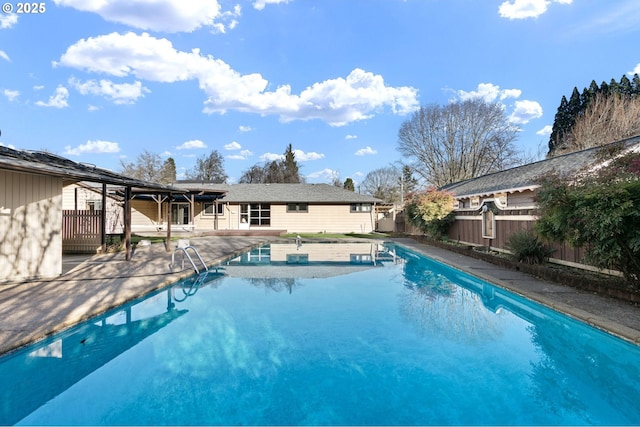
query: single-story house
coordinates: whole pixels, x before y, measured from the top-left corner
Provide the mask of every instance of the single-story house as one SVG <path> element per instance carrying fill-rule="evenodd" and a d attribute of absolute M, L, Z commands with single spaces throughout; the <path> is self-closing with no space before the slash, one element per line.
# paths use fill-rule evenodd
<path fill-rule="evenodd" d="M 500 251 L 508 250 L 508 237 L 517 230 L 532 228 L 538 217 L 538 207 L 535 196 L 539 178 L 553 172 L 573 174 L 590 166 L 596 167 L 603 162 L 597 156 L 600 146 L 567 154 L 527 164 L 502 171 L 447 185 L 439 189 L 451 192 L 455 197 L 454 207 L 455 221 L 449 230 L 448 238 L 465 244 L 486 246 Z M 565 245 L 558 245 L 551 261 L 578 266 L 584 255 L 582 250 Z M 620 144 L 624 150 L 640 150 L 640 135 L 610 144 Z"/>
<path fill-rule="evenodd" d="M 103 185 L 101 193 L 106 200 L 106 185 L 118 187 L 126 194 L 145 191 L 162 192 L 179 191 L 163 185 L 129 178 L 91 165 L 74 162 L 68 159 L 47 152 L 16 150 L 0 145 L 0 280 L 14 280 L 41 277 L 54 277 L 62 273 L 63 235 L 65 231 L 63 216 L 63 187 L 78 182 L 91 182 Z M 124 202 L 124 232 L 130 250 L 130 221 L 127 217 L 130 213 L 129 203 Z M 103 220 L 98 230 L 93 233 L 104 236 L 105 224 Z M 107 202 L 101 202 L 99 207 L 106 206 Z M 75 229 L 72 225 L 68 229 Z M 73 225 L 82 225 L 78 222 Z"/>
<path fill-rule="evenodd" d="M 166 223 L 167 209 L 161 205 L 169 203 L 171 214 L 172 228 L 197 231 L 238 230 L 297 232 L 369 233 L 376 229 L 376 205 L 383 203 L 379 199 L 326 184 L 219 184 L 196 181 L 177 181 L 172 187 L 184 191 L 179 196 L 164 200 L 152 200 L 148 197 L 134 198 L 132 220 L 134 231 L 151 227 L 162 230 Z"/>

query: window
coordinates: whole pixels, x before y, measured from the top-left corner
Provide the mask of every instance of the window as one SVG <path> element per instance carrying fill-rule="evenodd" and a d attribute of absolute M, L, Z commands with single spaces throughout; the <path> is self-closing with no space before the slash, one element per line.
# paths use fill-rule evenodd
<path fill-rule="evenodd" d="M 351 204 L 351 212 L 370 212 L 372 209 L 372 204 L 370 203 L 353 203 L 355 204 Z"/>
<path fill-rule="evenodd" d="M 270 204 L 266 203 L 253 203 L 249 205 L 249 221 L 250 225 L 255 226 L 270 226 Z"/>
<path fill-rule="evenodd" d="M 185 203 L 172 203 L 171 206 L 171 224 L 178 225 L 186 225 L 190 224 L 190 213 L 189 208 L 190 208 L 189 204 Z"/>
<path fill-rule="evenodd" d="M 495 215 L 490 209 L 484 210 L 483 208 L 482 219 L 482 237 L 491 239 L 495 238 Z"/>
<path fill-rule="evenodd" d="M 306 203 L 291 203 L 287 204 L 287 212 L 308 212 L 308 204 Z"/>
<path fill-rule="evenodd" d="M 86 200 L 87 210 L 92 211 L 101 211 L 102 209 L 102 201 L 100 200 Z"/>
<path fill-rule="evenodd" d="M 372 256 L 369 254 L 350 254 L 350 263 L 353 264 L 372 264 L 373 262 Z"/>
<path fill-rule="evenodd" d="M 203 210 L 202 215 L 207 216 L 214 216 L 215 202 L 204 202 L 203 205 Z M 224 204 L 220 203 L 217 206 L 217 215 L 219 216 L 223 216 L 224 214 Z"/>
<path fill-rule="evenodd" d="M 287 254 L 286 257 L 286 264 L 308 264 L 309 262 L 309 255 L 307 254 Z"/>

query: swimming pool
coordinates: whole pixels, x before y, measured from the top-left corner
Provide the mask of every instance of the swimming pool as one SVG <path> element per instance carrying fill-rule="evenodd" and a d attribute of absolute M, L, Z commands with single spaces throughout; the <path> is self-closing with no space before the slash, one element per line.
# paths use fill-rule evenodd
<path fill-rule="evenodd" d="M 232 425 L 535 425 L 636 424 L 640 418 L 640 348 L 401 247 L 389 244 L 268 245 L 229 260 L 201 280 L 189 279 L 0 360 L 0 423 L 51 425 Z"/>

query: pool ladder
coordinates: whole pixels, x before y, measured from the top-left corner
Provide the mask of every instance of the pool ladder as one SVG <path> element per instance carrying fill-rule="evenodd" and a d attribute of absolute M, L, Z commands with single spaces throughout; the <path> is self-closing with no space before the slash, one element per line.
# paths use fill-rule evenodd
<path fill-rule="evenodd" d="M 200 274 L 204 272 L 208 272 L 208 268 L 207 266 L 198 252 L 196 248 L 190 245 L 185 246 L 178 246 L 174 251 L 172 255 L 172 259 L 171 266 L 175 266 L 175 256 L 176 252 L 181 251 L 183 254 L 182 264 L 182 268 L 184 268 L 184 259 L 187 258 L 191 264 L 197 274 Z M 191 250 L 195 255 L 199 261 L 203 268 L 202 272 L 197 266 L 193 259 L 190 255 L 188 250 Z"/>

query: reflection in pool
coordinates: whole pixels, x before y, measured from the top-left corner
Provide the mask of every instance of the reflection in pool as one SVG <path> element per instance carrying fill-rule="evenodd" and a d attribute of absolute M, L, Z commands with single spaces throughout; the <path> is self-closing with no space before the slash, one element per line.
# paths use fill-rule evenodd
<path fill-rule="evenodd" d="M 296 245 L 273 244 L 245 253 L 216 267 L 206 276 L 190 278 L 32 347 L 0 359 L 0 424 L 164 425 L 169 424 L 332 425 L 534 425 L 635 424 L 640 418 L 640 349 L 452 268 L 441 265 L 399 246 L 383 244 L 310 244 Z"/>

